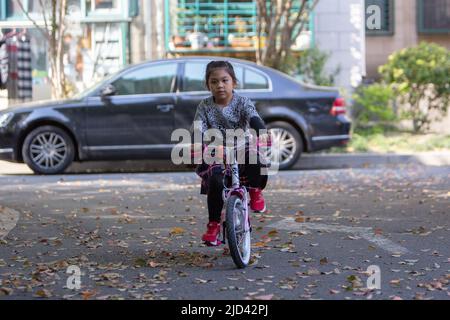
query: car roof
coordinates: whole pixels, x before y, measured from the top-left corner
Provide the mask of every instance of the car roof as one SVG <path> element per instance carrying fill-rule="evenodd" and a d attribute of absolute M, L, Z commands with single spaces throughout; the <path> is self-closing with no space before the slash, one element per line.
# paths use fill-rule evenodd
<path fill-rule="evenodd" d="M 147 60 L 136 64 L 130 65 L 126 68 L 133 68 L 133 67 L 145 65 L 153 63 L 166 62 L 180 62 L 200 60 L 220 60 L 239 63 L 243 64 L 269 72 L 279 73 L 280 72 L 272 68 L 266 66 L 260 65 L 252 61 L 235 58 L 230 57 L 214 56 L 182 56 L 184 57 L 167 58 L 152 60 Z"/>
<path fill-rule="evenodd" d="M 252 61 L 230 57 L 216 56 L 198 56 L 192 55 L 194 56 L 186 56 L 171 58 L 167 58 L 152 60 L 147 60 L 143 62 L 136 64 L 128 66 L 127 69 L 130 69 L 139 66 L 150 64 L 152 63 L 167 62 L 173 61 L 174 62 L 180 62 L 200 60 L 214 60 L 216 61 L 220 60 L 239 63 L 255 68 L 270 74 L 270 76 L 276 76 L 281 77 L 286 80 L 296 82 L 293 78 L 286 74 L 280 71 L 270 67 L 258 64 Z"/>
<path fill-rule="evenodd" d="M 337 91 L 339 89 L 332 87 L 324 87 L 309 85 L 298 80 L 292 77 L 287 74 L 273 68 L 255 63 L 255 62 L 247 60 L 230 57 L 219 56 L 195 55 L 189 55 L 187 56 L 177 57 L 171 58 L 167 58 L 152 60 L 147 60 L 140 63 L 128 66 L 126 69 L 132 69 L 139 66 L 146 65 L 154 63 L 167 62 L 180 62 L 200 60 L 222 60 L 232 62 L 240 63 L 261 70 L 268 74 L 271 78 L 275 76 L 278 80 L 275 81 L 271 80 L 273 85 L 281 85 L 281 87 L 291 87 L 295 90 L 301 89 L 302 90 L 333 91 Z"/>
<path fill-rule="evenodd" d="M 171 58 L 167 58 L 155 60 L 150 60 L 146 62 L 156 62 L 175 61 L 196 60 L 214 60 L 218 61 L 219 60 L 230 61 L 241 62 L 239 63 L 250 64 L 256 66 L 261 66 L 254 62 L 249 60 L 240 59 L 231 57 L 213 56 L 198 56 L 192 55 L 194 56 L 186 56 Z"/>

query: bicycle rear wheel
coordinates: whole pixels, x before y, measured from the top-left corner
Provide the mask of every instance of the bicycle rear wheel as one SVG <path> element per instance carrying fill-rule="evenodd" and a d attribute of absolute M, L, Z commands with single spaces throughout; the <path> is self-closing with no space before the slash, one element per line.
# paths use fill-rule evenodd
<path fill-rule="evenodd" d="M 251 250 L 251 239 L 250 230 L 245 230 L 246 221 L 244 204 L 241 198 L 233 194 L 228 200 L 226 207 L 226 229 L 229 249 L 234 262 L 238 268 L 245 268 L 248 264 L 250 260 Z"/>

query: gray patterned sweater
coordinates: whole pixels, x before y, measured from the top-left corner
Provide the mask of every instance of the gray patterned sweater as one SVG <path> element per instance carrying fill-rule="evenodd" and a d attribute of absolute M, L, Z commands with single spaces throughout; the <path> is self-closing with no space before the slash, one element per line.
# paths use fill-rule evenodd
<path fill-rule="evenodd" d="M 196 114 L 193 121 L 200 121 L 201 125 L 197 128 L 194 128 L 194 123 L 191 128 L 191 133 L 194 133 L 195 129 L 200 130 L 202 134 L 209 129 L 219 129 L 224 135 L 226 129 L 241 129 L 247 132 L 249 128 L 251 128 L 257 131 L 266 128 L 264 122 L 259 115 L 253 103 L 249 98 L 241 96 L 234 92 L 231 102 L 225 107 L 221 107 L 214 102 L 213 95 L 201 101 L 197 108 Z"/>

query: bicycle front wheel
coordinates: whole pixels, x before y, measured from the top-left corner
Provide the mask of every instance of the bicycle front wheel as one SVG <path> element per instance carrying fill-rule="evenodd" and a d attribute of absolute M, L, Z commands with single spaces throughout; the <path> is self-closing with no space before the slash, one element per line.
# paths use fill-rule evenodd
<path fill-rule="evenodd" d="M 246 218 L 244 204 L 241 198 L 235 195 L 233 195 L 228 199 L 226 207 L 226 229 L 229 248 L 234 262 L 238 268 L 245 268 L 248 264 L 250 260 L 251 250 L 251 239 L 250 230 L 245 230 Z"/>

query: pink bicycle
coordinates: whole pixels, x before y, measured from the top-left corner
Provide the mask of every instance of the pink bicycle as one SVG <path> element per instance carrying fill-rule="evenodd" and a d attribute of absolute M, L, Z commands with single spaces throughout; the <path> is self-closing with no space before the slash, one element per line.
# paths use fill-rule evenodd
<path fill-rule="evenodd" d="M 240 184 L 239 169 L 236 157 L 232 157 L 231 163 L 225 163 L 224 186 L 223 195 L 225 210 L 222 216 L 223 236 L 223 243 L 227 243 L 233 260 L 238 268 L 245 268 L 249 263 L 251 255 L 251 228 L 248 204 L 248 195 L 246 187 Z M 227 179 L 231 179 L 231 186 L 228 188 L 225 182 Z M 227 151 L 237 151 L 235 147 Z"/>

